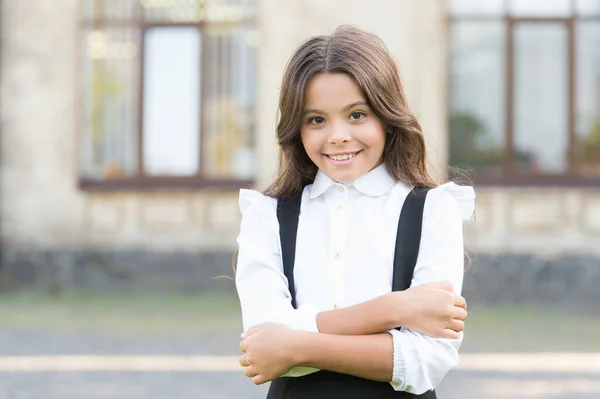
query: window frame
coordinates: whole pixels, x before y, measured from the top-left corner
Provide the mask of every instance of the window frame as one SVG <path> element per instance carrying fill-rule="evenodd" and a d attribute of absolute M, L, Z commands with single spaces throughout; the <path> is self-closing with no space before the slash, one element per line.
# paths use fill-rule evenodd
<path fill-rule="evenodd" d="M 235 22 L 207 22 L 201 18 L 195 21 L 175 21 L 147 20 L 144 7 L 137 1 L 132 18 L 107 18 L 103 16 L 93 15 L 91 19 L 80 12 L 80 33 L 77 38 L 77 78 L 79 83 L 77 87 L 77 98 L 80 99 L 76 108 L 77 126 L 77 182 L 80 190 L 93 192 L 133 191 L 189 191 L 196 190 L 233 191 L 242 188 L 250 188 L 255 184 L 256 176 L 252 179 L 226 178 L 215 178 L 202 176 L 204 161 L 203 153 L 205 136 L 202 131 L 204 119 L 207 70 L 208 59 L 201 52 L 200 69 L 201 76 L 199 120 L 199 164 L 198 171 L 194 176 L 154 175 L 147 175 L 144 170 L 143 145 L 144 138 L 143 131 L 144 72 L 146 33 L 149 29 L 160 28 L 193 27 L 201 31 L 201 47 L 203 52 L 206 47 L 207 36 L 205 33 L 208 27 L 235 24 L 239 26 L 246 24 L 255 25 L 257 20 L 255 17 L 247 17 Z M 137 131 L 132 131 L 136 147 L 133 154 L 136 158 L 136 174 L 129 176 L 110 178 L 92 178 L 84 176 L 81 156 L 83 140 L 82 101 L 87 87 L 83 84 L 81 63 L 83 48 L 79 39 L 84 31 L 102 30 L 115 27 L 129 28 L 139 31 L 138 50 L 136 60 L 136 68 L 138 75 L 137 104 L 134 104 L 137 121 Z"/>
<path fill-rule="evenodd" d="M 600 176 L 591 178 L 577 175 L 575 157 L 577 136 L 576 129 L 577 96 L 576 23 L 580 21 L 600 21 L 600 11 L 593 15 L 582 15 L 577 12 L 576 0 L 570 0 L 570 16 L 514 16 L 510 14 L 509 5 L 509 0 L 503 0 L 502 14 L 496 15 L 477 14 L 461 15 L 453 15 L 447 1 L 446 36 L 451 41 L 452 27 L 455 22 L 471 21 L 476 22 L 494 21 L 503 23 L 505 30 L 504 78 L 505 92 L 504 116 L 505 120 L 502 171 L 502 176 L 492 176 L 475 172 L 473 178 L 477 184 L 487 186 L 514 186 L 519 187 L 542 186 L 575 187 L 600 187 Z M 515 160 L 515 114 L 514 110 L 515 102 L 515 26 L 520 23 L 557 23 L 564 24 L 567 30 L 567 75 L 568 93 L 567 118 L 568 122 L 567 153 L 568 168 L 566 172 L 558 174 L 545 173 L 539 174 L 517 172 Z M 446 110 L 451 110 L 452 97 L 451 78 L 452 70 L 450 66 L 447 71 L 447 85 Z M 451 65 L 450 58 L 447 65 Z"/>

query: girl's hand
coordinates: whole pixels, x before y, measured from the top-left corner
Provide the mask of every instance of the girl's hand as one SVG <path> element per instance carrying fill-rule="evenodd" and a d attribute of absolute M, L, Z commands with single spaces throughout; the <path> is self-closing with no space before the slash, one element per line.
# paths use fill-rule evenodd
<path fill-rule="evenodd" d="M 421 333 L 437 338 L 458 339 L 465 326 L 464 322 L 467 317 L 467 305 L 465 299 L 461 296 L 453 292 L 452 284 L 448 282 L 438 282 L 434 283 L 429 283 L 409 288 L 408 290 L 391 293 L 397 295 L 406 295 L 405 303 L 407 307 L 402 326 Z"/>
<path fill-rule="evenodd" d="M 259 385 L 271 381 L 285 373 L 295 366 L 294 340 L 297 332 L 282 324 L 270 323 L 263 323 L 249 329 L 246 333 L 242 334 L 242 340 L 240 344 L 240 350 L 245 353 L 241 356 L 239 363 L 245 368 L 245 375 L 252 378 L 254 384 Z"/>

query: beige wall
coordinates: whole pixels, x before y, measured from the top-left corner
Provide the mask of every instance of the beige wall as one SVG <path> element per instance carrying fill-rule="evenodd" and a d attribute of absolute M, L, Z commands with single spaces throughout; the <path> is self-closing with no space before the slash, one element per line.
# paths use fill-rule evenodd
<path fill-rule="evenodd" d="M 11 0 L 3 2 L 2 39 L 2 138 L 1 155 L 2 231 L 4 244 L 42 245 L 48 246 L 78 243 L 82 214 L 83 198 L 74 186 L 75 160 L 75 71 L 75 53 L 77 21 L 74 17 L 77 11 L 78 0 L 49 2 L 42 0 L 22 1 Z"/>
<path fill-rule="evenodd" d="M 549 257 L 566 254 L 587 255 L 600 255 L 600 188 L 590 189 L 562 188 L 476 188 L 478 196 L 475 222 L 466 228 L 466 244 L 469 250 L 491 253 L 532 253 Z"/>
<path fill-rule="evenodd" d="M 2 81 L 1 214 L 3 243 L 10 247 L 31 249 L 94 246 L 113 248 L 146 247 L 159 250 L 229 250 L 234 249 L 239 220 L 236 192 L 158 192 L 84 193 L 77 188 L 77 104 L 79 100 L 77 82 L 78 0 L 5 0 L 3 4 Z M 367 5 L 363 0 L 261 0 L 259 14 L 260 51 L 258 155 L 259 165 L 258 187 L 265 188 L 275 172 L 277 155 L 274 132 L 279 83 L 284 66 L 292 51 L 310 35 L 330 33 L 340 24 L 354 24 L 382 36 L 398 63 L 409 99 L 424 128 L 436 166 L 443 169 L 446 151 L 446 53 L 443 0 L 370 0 Z M 466 242 L 470 250 L 490 252 L 531 252 L 542 254 L 600 252 L 600 189 L 510 189 L 478 188 L 477 222 L 467 228 Z"/>

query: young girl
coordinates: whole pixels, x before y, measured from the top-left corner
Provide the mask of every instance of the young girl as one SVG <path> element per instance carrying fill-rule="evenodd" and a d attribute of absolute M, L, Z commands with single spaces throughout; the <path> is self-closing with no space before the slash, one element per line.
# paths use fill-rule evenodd
<path fill-rule="evenodd" d="M 236 283 L 241 305 L 245 332 L 242 336 L 240 363 L 256 385 L 271 381 L 268 398 L 390 398 L 419 396 L 435 398 L 434 388 L 457 362 L 466 312 L 466 302 L 460 295 L 464 269 L 462 223 L 474 212 L 474 189 L 449 183 L 436 187 L 427 171 L 424 138 L 419 124 L 408 107 L 396 66 L 383 43 L 376 37 L 353 27 L 339 27 L 332 36 L 314 36 L 298 48 L 287 65 L 281 88 L 277 137 L 281 152 L 278 175 L 264 194 L 249 190 L 240 191 L 241 225 Z M 409 235 L 417 235 L 414 264 L 399 271 L 398 252 L 410 250 Z M 408 210 L 409 201 L 418 203 L 419 193 L 426 194 L 421 214 Z M 399 289 L 395 281 L 408 270 L 406 286 Z M 404 223 L 411 218 L 415 228 Z"/>

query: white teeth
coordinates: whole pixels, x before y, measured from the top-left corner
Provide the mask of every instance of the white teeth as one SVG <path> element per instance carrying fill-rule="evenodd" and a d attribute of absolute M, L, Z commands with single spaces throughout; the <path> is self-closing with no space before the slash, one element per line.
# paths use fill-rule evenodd
<path fill-rule="evenodd" d="M 357 154 L 344 154 L 340 155 L 331 155 L 330 158 L 334 160 L 339 161 L 347 160 L 352 158 Z"/>

